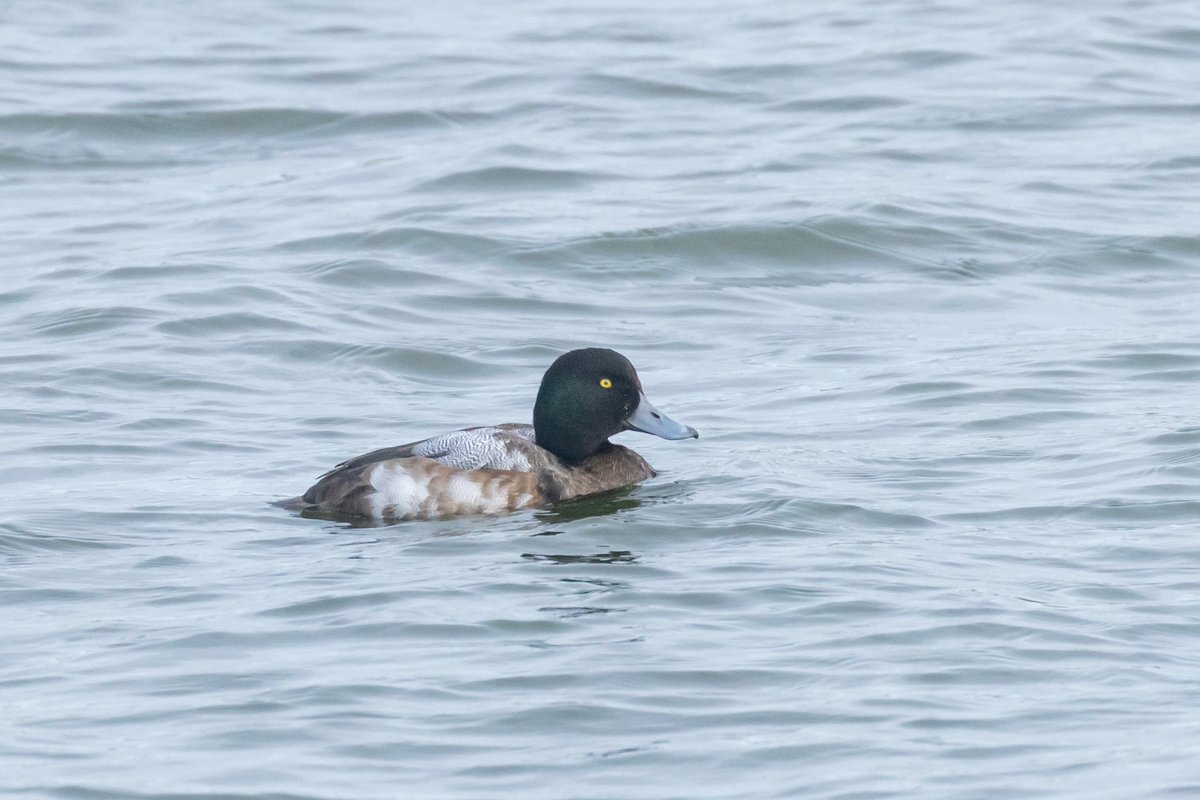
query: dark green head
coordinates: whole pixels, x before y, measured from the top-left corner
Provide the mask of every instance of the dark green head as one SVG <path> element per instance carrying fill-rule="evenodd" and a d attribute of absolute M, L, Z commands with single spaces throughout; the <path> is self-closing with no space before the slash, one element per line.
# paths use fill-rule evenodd
<path fill-rule="evenodd" d="M 610 436 L 625 430 L 637 430 L 669 439 L 695 438 L 699 435 L 694 429 L 671 420 L 656 409 L 646 398 L 636 371 L 628 359 L 612 350 L 599 348 L 586 348 L 568 352 L 558 358 L 544 375 L 534 408 L 534 423 L 537 444 L 568 462 L 578 462 L 602 448 Z"/>

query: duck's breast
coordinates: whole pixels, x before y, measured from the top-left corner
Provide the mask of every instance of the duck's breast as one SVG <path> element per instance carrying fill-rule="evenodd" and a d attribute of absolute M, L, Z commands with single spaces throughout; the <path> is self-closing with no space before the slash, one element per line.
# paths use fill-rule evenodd
<path fill-rule="evenodd" d="M 577 464 L 566 464 L 556 459 L 550 460 L 541 468 L 542 478 L 541 484 L 544 501 L 555 502 L 607 491 L 632 485 L 655 476 L 655 471 L 641 456 L 629 448 L 608 443 L 605 447 Z"/>

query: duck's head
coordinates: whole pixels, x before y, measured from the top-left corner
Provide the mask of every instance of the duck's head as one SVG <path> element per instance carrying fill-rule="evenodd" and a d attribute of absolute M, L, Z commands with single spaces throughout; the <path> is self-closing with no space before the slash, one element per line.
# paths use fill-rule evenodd
<path fill-rule="evenodd" d="M 658 411 L 645 396 L 637 373 L 629 360 L 611 349 L 586 348 L 568 352 L 557 358 L 544 375 L 536 400 L 533 418 L 537 444 L 568 462 L 578 462 L 605 446 L 609 437 L 624 430 L 636 430 L 669 439 L 699 438 L 696 430 L 675 421 Z"/>

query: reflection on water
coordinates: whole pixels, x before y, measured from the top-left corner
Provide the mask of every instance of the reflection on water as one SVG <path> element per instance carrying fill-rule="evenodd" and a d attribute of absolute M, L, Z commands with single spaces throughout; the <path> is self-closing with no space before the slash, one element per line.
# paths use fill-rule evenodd
<path fill-rule="evenodd" d="M 610 552 L 584 555 L 521 553 L 521 558 L 531 561 L 562 565 L 575 564 L 629 564 L 637 561 L 637 557 L 628 551 L 608 551 Z"/>
<path fill-rule="evenodd" d="M 632 495 L 639 491 L 638 487 L 632 486 L 556 504 L 550 507 L 535 511 L 534 516 L 540 522 L 551 524 L 572 522 L 594 517 L 606 516 L 638 508 L 643 505 L 643 500 Z"/>
<path fill-rule="evenodd" d="M 550 613 L 564 619 L 580 617 L 597 614 L 621 613 L 624 609 L 594 606 L 546 606 L 538 609 L 539 611 Z"/>

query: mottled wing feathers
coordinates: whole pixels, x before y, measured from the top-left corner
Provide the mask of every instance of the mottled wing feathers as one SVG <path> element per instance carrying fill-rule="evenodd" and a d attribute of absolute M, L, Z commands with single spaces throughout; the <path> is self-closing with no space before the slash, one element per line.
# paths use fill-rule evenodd
<path fill-rule="evenodd" d="M 508 424 L 491 427 L 479 427 L 454 431 L 409 444 L 379 449 L 343 462 L 320 478 L 295 504 L 315 512 L 346 516 L 364 516 L 392 519 L 446 516 L 469 513 L 499 513 L 532 504 L 538 499 L 536 475 L 531 472 L 534 463 L 544 460 L 546 454 L 533 443 L 533 426 Z"/>
<path fill-rule="evenodd" d="M 435 460 L 442 464 L 464 470 L 483 469 L 496 469 L 526 471 L 531 468 L 530 452 L 532 444 L 532 426 L 510 426 L 468 428 L 454 431 L 427 439 L 412 445 L 412 454 Z M 529 437 L 521 435 L 523 427 L 529 429 Z"/>

